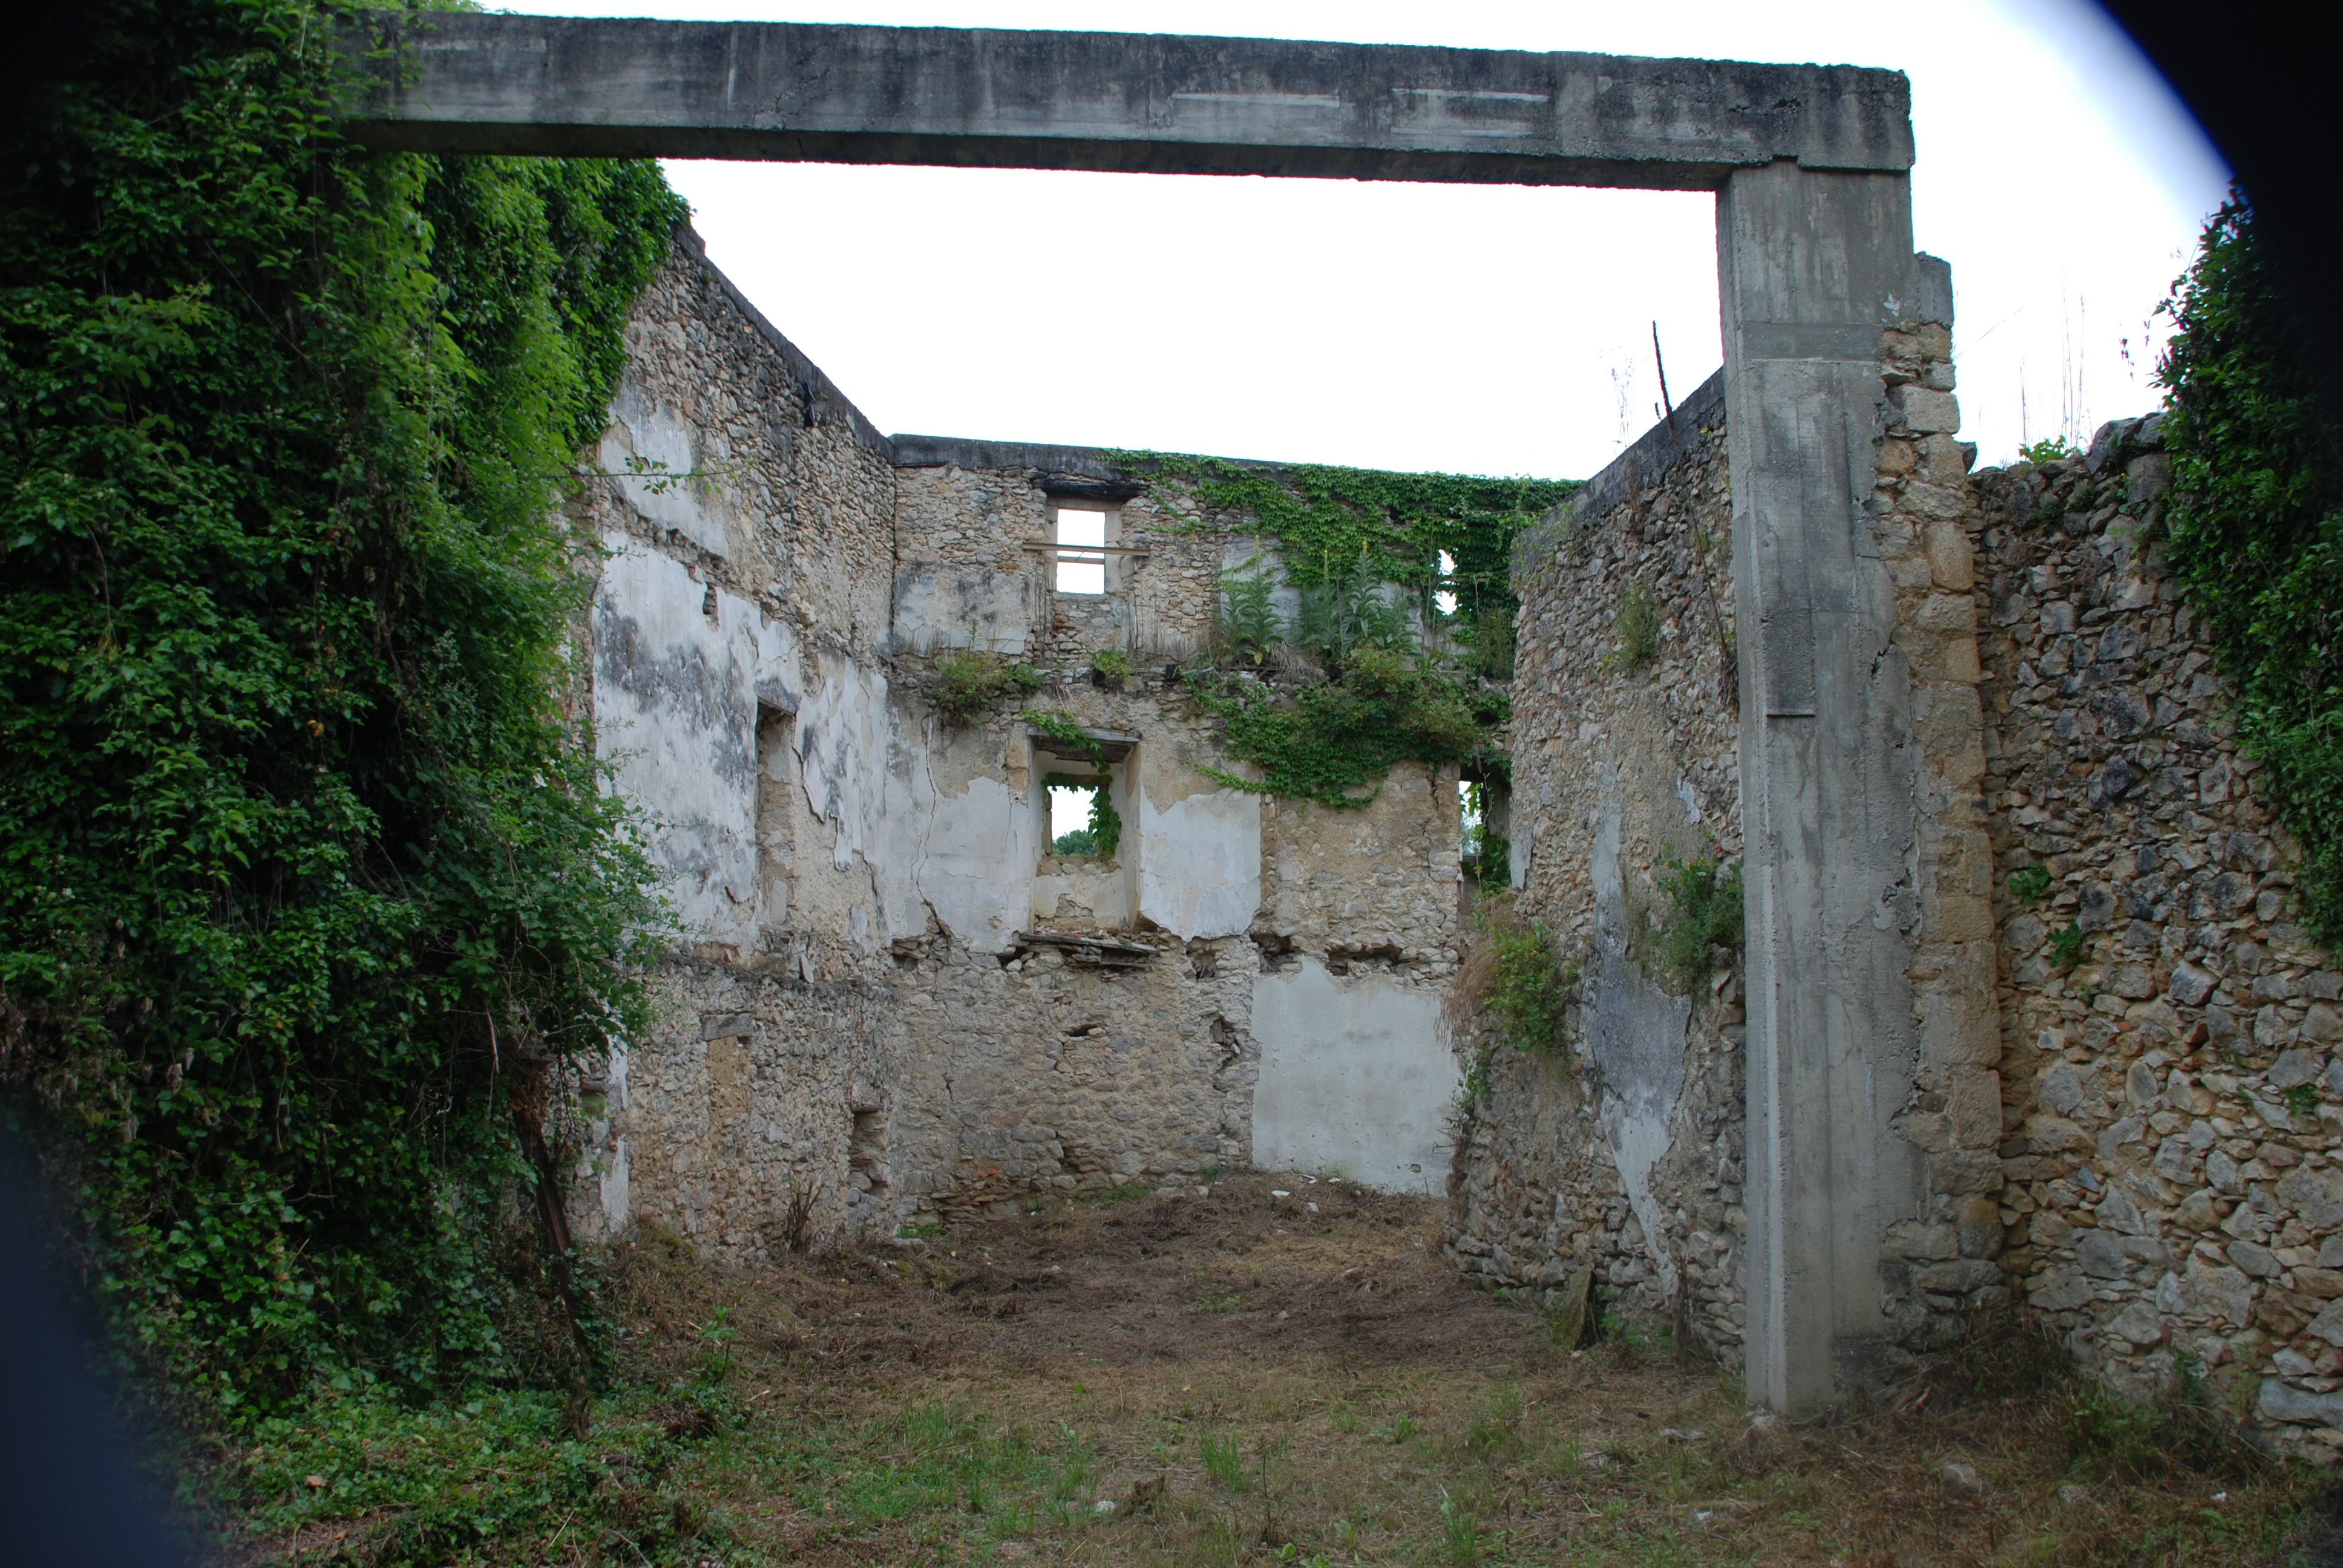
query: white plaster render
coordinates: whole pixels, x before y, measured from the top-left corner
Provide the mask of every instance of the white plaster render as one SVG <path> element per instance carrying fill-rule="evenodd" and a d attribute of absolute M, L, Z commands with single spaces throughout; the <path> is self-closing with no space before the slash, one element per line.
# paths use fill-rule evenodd
<path fill-rule="evenodd" d="M 1440 992 L 1401 985 L 1374 973 L 1338 980 L 1315 957 L 1305 957 L 1292 970 L 1261 974 L 1254 981 L 1251 1028 L 1262 1052 L 1253 1103 L 1253 1162 L 1257 1168 L 1329 1173 L 1385 1191 L 1443 1191 L 1453 1148 L 1445 1117 L 1462 1081 L 1457 1060 L 1439 1035 Z"/>
<path fill-rule="evenodd" d="M 720 432 L 709 439 L 716 450 L 698 452 L 691 427 L 676 412 L 655 403 L 632 376 L 622 382 L 610 409 L 612 424 L 603 438 L 598 457 L 628 501 L 645 518 L 677 532 L 720 558 L 732 556 L 729 525 L 741 518 L 741 508 L 725 490 L 717 474 L 701 475 L 699 457 L 708 457 L 709 468 L 719 468 L 729 455 Z M 639 461 L 646 471 L 634 473 L 629 459 Z"/>
<path fill-rule="evenodd" d="M 1032 900 L 1029 890 L 1038 850 L 1033 836 L 1033 815 L 1022 792 L 1013 792 L 1001 779 L 980 776 L 970 779 L 962 794 L 937 799 L 924 834 L 916 877 L 917 887 L 942 927 L 972 951 L 996 954 L 1009 949 Z"/>
<path fill-rule="evenodd" d="M 1188 940 L 1240 934 L 1249 928 L 1261 904 L 1261 802 L 1258 794 L 1223 788 L 1177 800 L 1160 810 L 1143 791 L 1140 802 L 1140 913 Z"/>
<path fill-rule="evenodd" d="M 1651 1171 L 1670 1149 L 1670 1118 L 1683 1084 L 1684 1040 L 1691 1011 L 1690 999 L 1672 996 L 1650 980 L 1628 957 L 1624 884 L 1619 869 L 1623 806 L 1621 783 L 1616 769 L 1606 766 L 1599 772 L 1599 819 L 1588 865 L 1597 909 L 1594 964 L 1599 972 L 1586 1021 L 1589 1050 L 1602 1072 L 1601 1120 L 1623 1187 L 1638 1221 L 1664 1298 L 1675 1297 L 1678 1271 L 1666 1246 L 1667 1219 L 1651 1187 Z"/>
<path fill-rule="evenodd" d="M 598 754 L 615 763 L 614 787 L 645 812 L 645 848 L 664 873 L 672 916 L 689 935 L 706 940 L 741 942 L 758 920 L 755 828 L 757 792 L 756 719 L 759 689 L 785 700 L 796 689 L 794 637 L 748 601 L 717 588 L 715 618 L 703 612 L 709 590 L 681 564 L 624 535 L 613 535 L 593 607 L 592 638 L 596 650 L 595 711 Z"/>

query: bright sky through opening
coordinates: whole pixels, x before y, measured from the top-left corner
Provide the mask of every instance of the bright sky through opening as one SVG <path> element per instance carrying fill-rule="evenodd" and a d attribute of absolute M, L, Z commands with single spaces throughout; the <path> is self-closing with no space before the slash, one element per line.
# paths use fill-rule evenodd
<path fill-rule="evenodd" d="M 1057 542 L 1061 545 L 1101 548 L 1105 543 L 1105 513 L 1096 510 L 1059 508 Z M 1056 570 L 1056 588 L 1062 593 L 1102 594 L 1105 588 L 1103 562 L 1059 559 Z"/>
<path fill-rule="evenodd" d="M 1071 832 L 1085 829 L 1089 827 L 1093 791 L 1086 789 L 1075 789 L 1059 786 L 1050 789 L 1051 832 L 1052 842 Z"/>
<path fill-rule="evenodd" d="M 713 259 L 883 430 L 1490 474 L 1588 477 L 1658 417 L 1654 322 L 1678 403 L 1720 363 L 1712 198 L 1705 194 L 709 162 L 669 164 Z M 554 14 L 1178 33 L 1856 64 L 1905 70 L 1914 85 L 1916 244 L 1952 263 L 1963 430 L 1987 463 L 2009 459 L 2022 438 L 2087 438 L 2099 421 L 2152 407 L 2160 302 L 2225 187 L 2219 158 L 2144 57 L 2088 0 L 1942 0 L 1925 14 L 1855 0 L 1757 5 L 1729 0 L 1634 7 L 1523 0 L 1431 6 L 1381 0 L 526 0 L 517 9 Z M 1081 234 L 1081 266 L 1065 266 L 1069 231 Z"/>

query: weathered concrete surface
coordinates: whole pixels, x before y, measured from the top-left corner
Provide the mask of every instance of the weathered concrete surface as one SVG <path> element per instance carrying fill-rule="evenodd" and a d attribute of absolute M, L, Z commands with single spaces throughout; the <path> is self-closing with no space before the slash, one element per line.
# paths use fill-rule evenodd
<path fill-rule="evenodd" d="M 1916 845 L 1907 660 L 1896 643 L 1896 597 L 1864 504 L 1872 495 L 1887 405 L 1880 347 L 1883 331 L 1922 314 L 1926 271 L 1912 253 L 1908 180 L 1899 176 L 1809 172 L 1785 161 L 1733 175 L 1717 207 L 1734 510 L 1748 934 L 1749 1394 L 1777 1410 L 1803 1412 L 1838 1398 L 1867 1375 L 1866 1358 L 1890 1342 L 1882 1299 L 1880 1241 L 1889 1223 L 1920 1212 L 1923 1178 L 1917 1153 L 1892 1127 L 1915 1078 L 1916 1046 L 1907 970 L 1918 917 L 1909 862 Z"/>
<path fill-rule="evenodd" d="M 1334 1175 L 1384 1190 L 1439 1191 L 1444 1185 L 1453 1146 L 1446 1118 L 1461 1078 L 1454 1057 L 1438 1033 L 1439 990 L 1410 985 L 1373 971 L 1336 979 L 1318 957 L 1260 974 L 1253 986 L 1251 1025 L 1262 1054 L 1252 1108 L 1253 1163 L 1260 1168 Z"/>
<path fill-rule="evenodd" d="M 1855 67 L 1145 35 L 440 15 L 367 16 L 339 35 L 364 80 L 354 133 L 375 146 L 431 152 L 738 158 L 1453 182 L 1715 189 L 1732 169 L 1792 158 L 1805 167 L 1904 171 L 1912 162 L 1907 84 L 1901 73 Z"/>

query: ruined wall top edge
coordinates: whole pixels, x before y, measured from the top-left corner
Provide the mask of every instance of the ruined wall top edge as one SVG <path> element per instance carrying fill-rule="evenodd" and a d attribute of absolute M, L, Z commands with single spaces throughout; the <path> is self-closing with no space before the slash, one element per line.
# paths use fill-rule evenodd
<path fill-rule="evenodd" d="M 1551 554 L 1573 525 L 1604 516 L 1683 464 L 1700 447 L 1709 433 L 1723 429 L 1725 417 L 1725 377 L 1722 367 L 1676 406 L 1671 415 L 1653 427 L 1567 499 L 1545 514 L 1535 527 L 1523 530 L 1513 546 L 1513 570 L 1517 578 Z"/>

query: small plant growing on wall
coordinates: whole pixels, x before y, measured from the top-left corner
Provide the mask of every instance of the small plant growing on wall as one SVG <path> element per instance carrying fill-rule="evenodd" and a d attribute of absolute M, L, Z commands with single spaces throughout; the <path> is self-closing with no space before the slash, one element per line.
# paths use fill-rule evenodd
<path fill-rule="evenodd" d="M 1222 598 L 1217 652 L 1233 663 L 1257 668 L 1266 660 L 1272 648 L 1283 639 L 1273 601 L 1274 581 L 1264 570 L 1248 574 L 1227 573 L 1221 577 Z"/>
<path fill-rule="evenodd" d="M 1565 1008 L 1574 997 L 1578 968 L 1561 961 L 1552 930 L 1522 918 L 1510 892 L 1484 898 L 1474 911 L 1470 950 L 1443 1007 L 1443 1020 L 1452 1038 L 1463 1040 L 1485 1019 L 1494 1023 L 1503 1040 L 1516 1050 L 1528 1052 L 1557 1050 Z"/>
<path fill-rule="evenodd" d="M 1690 992 L 1712 970 L 1714 949 L 1741 950 L 1745 940 L 1741 863 L 1724 861 L 1721 856 L 1704 855 L 1686 863 L 1671 851 L 1664 851 L 1660 861 L 1665 872 L 1655 875 L 1656 887 L 1670 905 L 1665 923 L 1653 933 L 1651 951 L 1663 976 L 1679 992 Z"/>
<path fill-rule="evenodd" d="M 2064 435 L 2054 435 L 2032 443 L 2021 445 L 2017 450 L 2023 461 L 2040 466 L 2076 455 L 2077 448 L 2071 445 Z"/>
<path fill-rule="evenodd" d="M 1011 662 L 997 655 L 971 650 L 957 650 L 937 660 L 938 678 L 933 699 L 937 707 L 955 726 L 964 727 L 975 721 L 995 700 L 1012 692 L 1026 696 L 1040 689 L 1045 681 L 1040 672 L 1028 664 Z"/>
<path fill-rule="evenodd" d="M 1661 618 L 1658 607 L 1647 585 L 1637 580 L 1624 591 L 1614 627 L 1618 644 L 1613 655 L 1614 668 L 1622 672 L 1630 671 L 1655 658 L 1661 648 Z"/>
<path fill-rule="evenodd" d="M 1121 690 L 1134 672 L 1135 667 L 1130 655 L 1123 650 L 1109 648 L 1097 651 L 1091 657 L 1091 665 L 1094 684 L 1108 689 Z"/>
<path fill-rule="evenodd" d="M 2008 877 L 2007 883 L 2013 899 L 2023 905 L 2030 906 L 2039 902 L 2048 892 L 2052 885 L 2052 878 L 2046 867 L 2039 862 L 2033 862 L 2018 869 Z"/>
<path fill-rule="evenodd" d="M 2047 948 L 2050 961 L 2054 968 L 2060 970 L 2071 968 L 2079 961 L 2085 943 L 2085 934 L 2077 924 L 2070 924 L 2067 928 L 2051 934 Z"/>

